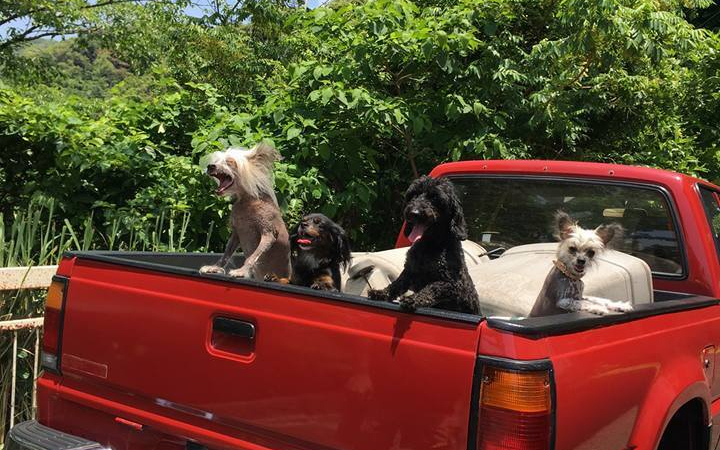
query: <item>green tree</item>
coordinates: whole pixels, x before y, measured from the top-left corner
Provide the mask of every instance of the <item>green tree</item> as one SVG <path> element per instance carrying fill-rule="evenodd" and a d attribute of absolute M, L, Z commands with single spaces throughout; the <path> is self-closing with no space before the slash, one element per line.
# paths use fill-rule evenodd
<path fill-rule="evenodd" d="M 712 179 L 719 178 L 718 137 L 720 43 L 716 32 L 695 27 L 688 19 L 712 4 L 705 0 L 423 0 L 372 0 L 365 2 L 338 2 L 310 11 L 282 2 L 219 4 L 199 18 L 185 16 L 178 4 L 116 4 L 103 15 L 96 30 L 80 34 L 66 53 L 39 52 L 56 70 L 39 78 L 8 76 L 0 91 L 0 136 L 6 149 L 0 179 L 8 189 L 6 208 L 21 205 L 35 192 L 58 198 L 60 207 L 71 214 L 94 209 L 97 223 L 109 224 L 120 215 L 128 217 L 127 229 L 138 229 L 169 212 L 191 212 L 194 242 L 200 242 L 209 222 L 222 224 L 227 208 L 210 194 L 210 184 L 196 165 L 204 154 L 233 145 L 250 145 L 269 138 L 285 157 L 276 172 L 277 190 L 289 223 L 305 212 L 320 210 L 340 221 L 351 232 L 357 248 L 389 247 L 399 226 L 402 193 L 411 179 L 441 162 L 475 158 L 555 158 L 641 164 L 674 169 Z M 82 85 L 96 92 L 90 101 Z"/>

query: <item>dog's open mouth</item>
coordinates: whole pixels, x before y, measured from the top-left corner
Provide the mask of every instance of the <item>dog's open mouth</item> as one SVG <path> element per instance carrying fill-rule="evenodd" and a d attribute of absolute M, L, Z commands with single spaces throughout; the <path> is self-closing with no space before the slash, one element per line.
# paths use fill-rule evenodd
<path fill-rule="evenodd" d="M 410 233 L 408 234 L 408 238 L 411 243 L 414 243 L 422 238 L 423 234 L 427 228 L 424 224 L 416 223 L 409 223 L 405 226 L 411 227 Z"/>
<path fill-rule="evenodd" d="M 301 249 L 303 250 L 307 250 L 311 248 L 313 244 L 313 239 L 309 237 L 305 236 L 301 236 L 296 239 L 296 242 Z"/>
<path fill-rule="evenodd" d="M 580 265 L 576 264 L 573 264 L 573 267 L 575 271 L 578 275 L 583 275 L 585 270 L 585 266 Z"/>
<path fill-rule="evenodd" d="M 224 173 L 218 172 L 211 174 L 216 179 L 218 183 L 217 194 L 222 195 L 226 190 L 232 186 L 234 181 L 232 177 Z"/>

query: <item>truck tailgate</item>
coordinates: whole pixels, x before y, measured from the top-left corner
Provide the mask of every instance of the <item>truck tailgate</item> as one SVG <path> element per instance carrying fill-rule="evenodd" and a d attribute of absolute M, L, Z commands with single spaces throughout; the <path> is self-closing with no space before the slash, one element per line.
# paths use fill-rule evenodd
<path fill-rule="evenodd" d="M 467 449 L 470 404 L 480 327 L 478 322 L 408 314 L 360 301 L 344 301 L 338 296 L 319 296 L 311 291 L 241 281 L 167 273 L 78 257 L 68 287 L 63 336 L 61 364 L 64 386 L 156 412 L 169 418 L 218 432 L 265 448 L 410 449 L 416 448 Z M 183 438 L 202 441 L 189 430 Z M 103 442 L 88 429 L 89 437 Z M 121 409 L 112 413 L 127 418 Z"/>

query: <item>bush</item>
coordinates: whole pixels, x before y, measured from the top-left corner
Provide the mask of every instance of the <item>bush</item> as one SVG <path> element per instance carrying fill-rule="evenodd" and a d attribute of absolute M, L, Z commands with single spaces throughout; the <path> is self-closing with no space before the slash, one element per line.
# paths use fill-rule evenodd
<path fill-rule="evenodd" d="M 38 193 L 57 199 L 60 210 L 75 224 L 90 211 L 97 227 L 117 226 L 122 241 L 160 221 L 187 213 L 186 247 L 221 249 L 226 236 L 227 202 L 212 195 L 212 182 L 202 174 L 197 162 L 204 154 L 233 145 L 249 146 L 265 138 L 278 147 L 285 159 L 276 167 L 277 191 L 289 224 L 314 209 L 338 219 L 349 231 L 357 249 L 390 247 L 398 230 L 402 193 L 411 179 L 444 161 L 484 158 L 538 158 L 605 161 L 665 167 L 712 179 L 719 178 L 718 153 L 718 36 L 685 21 L 686 7 L 705 7 L 708 1 L 588 0 L 540 1 L 521 0 L 443 1 L 372 0 L 362 3 L 333 2 L 332 7 L 306 11 L 272 3 L 259 3 L 232 20 L 220 14 L 193 21 L 172 7 L 127 5 L 115 10 L 99 37 L 82 35 L 69 50 L 64 43 L 62 62 L 77 61 L 92 78 L 113 79 L 106 62 L 125 60 L 127 65 L 115 86 L 87 98 L 65 77 L 76 77 L 78 70 L 69 66 L 35 84 L 11 73 L 35 73 L 15 61 L 0 89 L 0 141 L 5 149 L 0 170 L 5 216 Z M 208 240 L 207 232 L 212 224 L 215 234 Z M 72 47 L 84 56 L 72 58 Z M 238 17 L 255 17 L 248 23 Z"/>

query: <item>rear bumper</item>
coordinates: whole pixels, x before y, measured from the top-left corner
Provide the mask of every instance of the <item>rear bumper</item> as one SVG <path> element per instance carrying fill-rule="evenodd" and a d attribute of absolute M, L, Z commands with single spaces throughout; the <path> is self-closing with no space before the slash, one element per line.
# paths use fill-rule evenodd
<path fill-rule="evenodd" d="M 101 450 L 104 448 L 99 443 L 95 442 L 50 428 L 40 424 L 36 421 L 28 421 L 18 424 L 9 431 L 6 443 L 6 450 Z"/>

